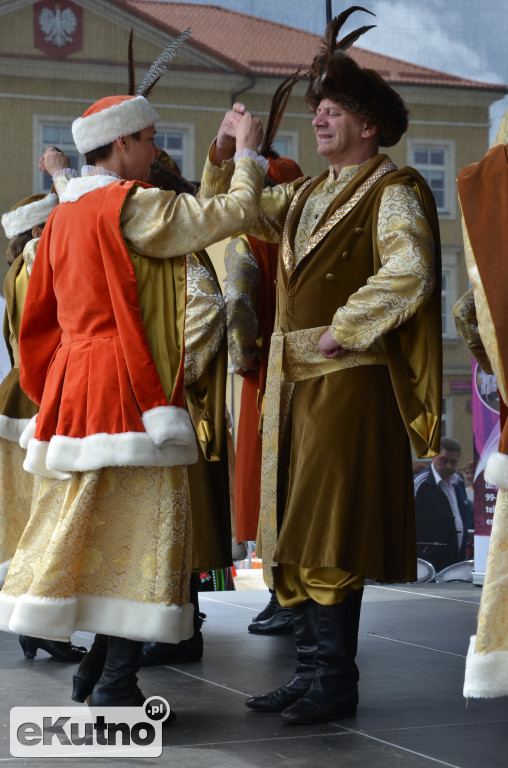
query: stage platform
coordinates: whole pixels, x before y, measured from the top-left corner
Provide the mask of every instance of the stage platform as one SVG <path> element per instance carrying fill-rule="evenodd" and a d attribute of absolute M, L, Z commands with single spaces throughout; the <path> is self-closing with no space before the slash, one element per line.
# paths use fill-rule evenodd
<path fill-rule="evenodd" d="M 294 667 L 293 636 L 263 637 L 248 634 L 247 626 L 268 600 L 266 589 L 200 594 L 201 609 L 208 615 L 203 627 L 205 649 L 202 661 L 178 666 L 143 668 L 140 674 L 140 686 L 146 696 L 163 695 L 177 714 L 176 722 L 164 730 L 163 754 L 158 758 L 14 759 L 9 753 L 9 715 L 12 706 L 81 706 L 70 701 L 70 681 L 75 666 L 57 663 L 41 651 L 33 662 L 24 659 L 16 636 L 0 633 L 0 766 L 12 764 L 82 768 L 158 766 L 164 768 L 269 768 L 285 766 L 308 768 L 434 768 L 441 765 L 457 768 L 503 768 L 507 767 L 508 698 L 464 701 L 462 694 L 464 663 L 470 636 L 474 631 L 481 588 L 468 583 L 375 586 L 366 586 L 361 622 L 358 659 L 361 676 L 359 709 L 356 718 L 315 726 L 292 726 L 282 722 L 277 714 L 262 715 L 245 709 L 244 702 L 249 695 L 263 693 L 287 681 Z M 89 645 L 92 637 L 86 633 L 76 633 L 74 643 Z"/>

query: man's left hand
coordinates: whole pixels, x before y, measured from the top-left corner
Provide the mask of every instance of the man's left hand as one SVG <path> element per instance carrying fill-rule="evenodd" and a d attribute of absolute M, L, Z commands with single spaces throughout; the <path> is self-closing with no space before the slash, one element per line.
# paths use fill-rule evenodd
<path fill-rule="evenodd" d="M 332 335 L 329 328 L 327 329 L 320 338 L 318 345 L 320 351 L 323 357 L 329 359 L 341 357 L 346 353 L 345 349 L 339 345 Z"/>

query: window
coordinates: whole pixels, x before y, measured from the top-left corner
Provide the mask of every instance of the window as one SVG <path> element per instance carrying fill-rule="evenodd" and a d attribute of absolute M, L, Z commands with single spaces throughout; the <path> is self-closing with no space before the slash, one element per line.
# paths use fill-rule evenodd
<path fill-rule="evenodd" d="M 441 218 L 455 218 L 456 213 L 455 196 L 455 161 L 454 142 L 450 141 L 408 139 L 408 161 L 410 165 L 417 169 L 428 183 L 434 195 L 438 212 Z"/>
<path fill-rule="evenodd" d="M 85 158 L 77 152 L 73 139 L 71 129 L 71 120 L 65 117 L 59 118 L 51 116 L 34 115 L 34 189 L 40 193 L 46 193 L 50 191 L 52 184 L 52 178 L 47 174 L 38 170 L 38 161 L 47 146 L 55 145 L 69 156 L 72 168 L 79 172 Z"/>
<path fill-rule="evenodd" d="M 453 316 L 453 308 L 458 298 L 457 271 L 458 256 L 457 252 L 447 249 L 443 249 L 442 260 L 442 281 L 441 300 L 442 322 L 442 335 L 444 339 L 457 339 L 457 333 L 455 323 Z"/>
<path fill-rule="evenodd" d="M 183 176 L 190 180 L 195 180 L 194 159 L 194 125 L 176 124 L 163 124 L 157 123 L 156 127 L 157 133 L 155 139 L 155 143 L 167 152 L 177 164 Z"/>
<path fill-rule="evenodd" d="M 288 157 L 298 163 L 298 132 L 279 131 L 273 143 L 274 150 L 282 157 Z"/>

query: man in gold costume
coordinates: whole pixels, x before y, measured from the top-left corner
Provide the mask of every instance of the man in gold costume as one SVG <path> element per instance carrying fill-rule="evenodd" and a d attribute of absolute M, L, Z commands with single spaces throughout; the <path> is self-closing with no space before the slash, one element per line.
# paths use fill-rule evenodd
<path fill-rule="evenodd" d="M 63 171 L 59 153 L 50 149 L 43 158 L 44 169 L 53 174 L 60 200 L 43 233 L 29 283 L 20 334 L 20 378 L 23 389 L 39 407 L 36 423 L 29 425 L 21 439 L 28 448 L 24 467 L 36 475 L 32 515 L 16 550 L 0 596 L 0 627 L 5 630 L 64 640 L 78 628 L 98 633 L 103 645 L 85 658 L 74 680 L 73 699 L 83 702 L 90 694 L 92 706 L 141 705 L 144 700 L 136 678 L 142 641 L 178 642 L 193 635 L 193 606 L 188 602 L 191 561 L 191 520 L 186 466 L 197 460 L 196 439 L 184 401 L 185 371 L 184 319 L 188 278 L 186 255 L 246 227 L 256 215 L 267 162 L 255 152 L 263 131 L 258 120 L 247 114 L 235 127 L 238 163 L 229 194 L 214 202 L 149 187 L 146 183 L 157 150 L 153 142 L 158 115 L 143 95 L 104 97 L 73 123 L 74 142 L 87 161 L 79 178 L 71 178 Z"/>
<path fill-rule="evenodd" d="M 344 52 L 368 27 L 336 42 L 338 31 L 355 7 L 343 12 L 329 25 L 324 51 L 314 59 L 306 101 L 313 113 L 318 153 L 328 161 L 329 169 L 316 178 L 279 185 L 263 191 L 260 217 L 248 234 L 280 244 L 277 284 L 277 316 L 271 346 L 264 403 L 261 513 L 256 552 L 261 548 L 266 580 L 273 566 L 278 601 L 293 611 L 298 667 L 289 683 L 269 693 L 247 699 L 247 706 L 260 712 L 279 712 L 285 721 L 298 724 L 317 723 L 354 715 L 358 704 L 358 671 L 355 661 L 364 578 L 386 581 L 411 581 L 417 578 L 413 486 L 409 437 L 418 456 L 429 457 L 438 452 L 441 391 L 440 257 L 438 221 L 432 194 L 422 177 L 412 168 L 399 169 L 377 147 L 397 144 L 407 127 L 407 111 L 398 94 L 374 71 L 361 68 Z M 224 119 L 206 168 L 200 193 L 210 196 L 225 188 L 232 170 L 232 127 L 244 108 L 236 104 Z"/>

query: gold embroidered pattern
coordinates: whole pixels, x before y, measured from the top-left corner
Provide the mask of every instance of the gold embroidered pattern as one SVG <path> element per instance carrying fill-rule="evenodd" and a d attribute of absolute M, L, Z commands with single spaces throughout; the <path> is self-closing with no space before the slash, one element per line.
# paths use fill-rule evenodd
<path fill-rule="evenodd" d="M 225 304 L 219 288 L 211 274 L 204 266 L 200 264 L 194 255 L 190 254 L 186 258 L 187 274 L 187 299 L 185 315 L 185 352 L 184 382 L 187 387 L 197 380 L 202 375 L 217 352 L 223 340 L 226 324 L 226 315 Z"/>

